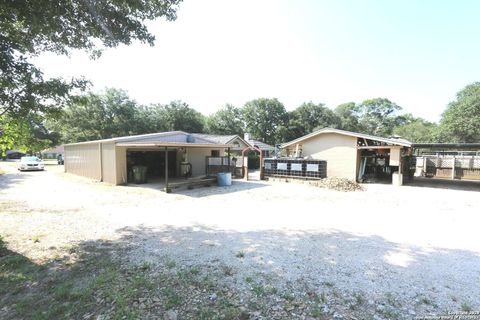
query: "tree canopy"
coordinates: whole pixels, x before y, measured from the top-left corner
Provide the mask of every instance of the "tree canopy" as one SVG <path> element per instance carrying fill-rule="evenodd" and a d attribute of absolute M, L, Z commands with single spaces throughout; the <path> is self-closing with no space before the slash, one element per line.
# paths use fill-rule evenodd
<path fill-rule="evenodd" d="M 166 131 L 183 130 L 189 132 L 203 132 L 204 116 L 181 101 L 174 101 L 166 105 L 158 105 L 144 106 L 140 105 L 129 97 L 127 92 L 119 89 L 110 88 L 100 93 L 90 93 L 76 97 L 68 106 L 63 113 L 59 121 L 51 126 L 54 131 L 61 132 L 63 142 L 76 142 L 148 133 Z"/>
<path fill-rule="evenodd" d="M 94 58 L 99 55 L 103 47 L 114 47 L 120 44 L 130 44 L 134 39 L 153 45 L 155 38 L 147 29 L 145 21 L 163 17 L 173 21 L 179 0 L 127 0 L 85 1 L 79 0 L 39 1 L 19 0 L 17 1 L 3 1 L 0 8 L 0 114 L 20 115 L 25 113 L 40 111 L 45 112 L 64 103 L 72 88 L 84 86 L 85 82 L 76 80 L 67 83 L 61 79 L 44 80 L 41 71 L 29 62 L 30 58 L 46 51 L 68 55 L 72 49 L 87 50 Z"/>
<path fill-rule="evenodd" d="M 340 123 L 339 127 L 344 130 L 355 132 L 362 132 L 364 131 L 362 127 L 359 122 L 359 118 L 357 117 L 356 110 L 356 104 L 353 102 L 349 102 L 347 103 L 341 104 L 335 108 L 334 112 L 340 118 Z"/>
<path fill-rule="evenodd" d="M 164 129 L 163 131 L 175 131 L 177 130 L 196 133 L 203 132 L 205 119 L 201 113 L 188 106 L 188 104 L 181 101 L 173 101 L 166 105 L 155 105 L 154 119 L 159 122 Z"/>
<path fill-rule="evenodd" d="M 251 133 L 253 137 L 254 137 L 272 145 L 278 143 L 282 142 L 279 135 L 282 127 L 285 128 L 287 120 L 287 114 L 283 104 L 275 98 L 271 99 L 267 98 L 259 98 L 246 103 L 242 110 L 244 120 L 247 132 Z"/>
<path fill-rule="evenodd" d="M 111 138 L 119 136 L 124 136 L 138 133 L 136 127 L 138 111 L 136 102 L 130 99 L 125 91 L 116 89 L 108 89 L 102 94 L 89 93 L 75 98 L 65 110 L 64 114 L 60 122 L 63 135 L 65 141 L 74 142 Z"/>
<path fill-rule="evenodd" d="M 440 138 L 446 142 L 461 142 L 465 143 L 474 142 L 480 142 L 480 82 L 476 82 L 467 86 L 457 94 L 456 100 L 450 103 L 442 116 L 440 123 Z"/>
<path fill-rule="evenodd" d="M 376 98 L 372 99 L 366 100 L 355 106 L 355 112 L 359 120 L 360 128 L 362 130 L 366 133 L 379 136 L 388 136 L 392 134 L 392 131 L 395 124 L 397 112 L 401 110 L 401 107 L 385 98 Z"/>
<path fill-rule="evenodd" d="M 416 143 L 424 143 L 435 142 L 437 139 L 437 131 L 438 127 L 435 123 L 429 122 L 421 118 L 417 118 L 395 127 L 394 126 L 393 133 L 395 135 L 397 135 L 403 138 Z"/>
<path fill-rule="evenodd" d="M 244 125 L 242 120 L 242 116 L 241 109 L 237 108 L 231 104 L 227 104 L 219 110 L 206 118 L 205 129 L 207 133 L 227 135 L 237 134 L 240 135 L 244 133 Z"/>
<path fill-rule="evenodd" d="M 67 81 L 61 78 L 45 79 L 41 70 L 29 61 L 43 52 L 52 52 L 66 56 L 74 49 L 85 50 L 94 58 L 101 54 L 102 49 L 130 43 L 135 40 L 153 45 L 155 38 L 148 30 L 145 22 L 162 16 L 173 21 L 176 17 L 176 10 L 181 0 L 108 0 L 103 1 L 77 0 L 39 1 L 18 0 L 14 1 L 2 1 L 0 5 L 0 114 L 2 126 L 6 126 L 6 122 L 17 118 L 34 117 L 38 123 L 40 117 L 55 118 L 71 99 L 76 89 L 84 89 L 88 83 L 85 79 L 75 79 Z M 30 130 L 36 127 L 13 121 L 7 126 L 21 125 L 23 130 Z M 11 130 L 1 129 L 1 135 L 8 134 Z M 5 141 L 11 138 L 3 137 Z"/>

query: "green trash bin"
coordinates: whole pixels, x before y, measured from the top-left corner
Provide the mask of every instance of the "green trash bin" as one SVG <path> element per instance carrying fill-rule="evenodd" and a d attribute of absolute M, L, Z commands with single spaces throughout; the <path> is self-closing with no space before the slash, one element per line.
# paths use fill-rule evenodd
<path fill-rule="evenodd" d="M 139 184 L 146 183 L 147 181 L 146 176 L 147 168 L 148 167 L 144 166 L 136 165 L 138 166 L 133 166 L 132 170 L 133 172 L 134 183 Z"/>

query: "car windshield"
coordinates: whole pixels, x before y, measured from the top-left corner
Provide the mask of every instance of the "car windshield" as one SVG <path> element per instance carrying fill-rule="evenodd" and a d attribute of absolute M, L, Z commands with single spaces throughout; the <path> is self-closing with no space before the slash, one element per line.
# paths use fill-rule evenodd
<path fill-rule="evenodd" d="M 34 156 L 30 156 L 32 157 L 22 157 L 21 160 L 23 162 L 35 161 L 39 161 L 40 159 Z"/>

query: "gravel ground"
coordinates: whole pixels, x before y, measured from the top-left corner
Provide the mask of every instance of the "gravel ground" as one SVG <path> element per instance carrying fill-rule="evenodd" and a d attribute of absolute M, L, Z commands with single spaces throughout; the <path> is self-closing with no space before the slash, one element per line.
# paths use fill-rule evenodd
<path fill-rule="evenodd" d="M 115 187 L 62 173 L 61 166 L 49 166 L 45 172 L 17 173 L 9 164 L 1 163 L 1 167 L 6 173 L 0 176 L 0 234 L 9 242 L 9 248 L 39 263 L 52 257 L 52 248 L 66 248 L 82 244 L 108 241 L 128 251 L 118 257 L 123 263 L 140 265 L 146 262 L 157 265 L 173 260 L 178 268 L 197 265 L 228 270 L 231 276 L 218 280 L 236 288 L 246 300 L 252 288 L 273 286 L 278 295 L 287 293 L 296 296 L 305 296 L 312 292 L 335 297 L 322 302 L 323 311 L 337 318 L 352 316 L 363 319 L 363 314 L 354 312 L 353 304 L 361 302 L 375 319 L 388 318 L 394 313 L 400 318 L 409 319 L 416 315 L 435 314 L 469 309 L 480 310 L 480 241 L 478 209 L 480 204 L 480 184 L 456 184 L 420 181 L 417 186 L 366 185 L 366 191 L 344 193 L 295 183 L 234 181 L 233 187 L 216 187 L 181 190 L 171 195 L 149 188 Z M 307 318 L 300 314 L 276 314 L 277 318 Z M 279 300 L 273 295 L 269 311 L 273 312 Z"/>

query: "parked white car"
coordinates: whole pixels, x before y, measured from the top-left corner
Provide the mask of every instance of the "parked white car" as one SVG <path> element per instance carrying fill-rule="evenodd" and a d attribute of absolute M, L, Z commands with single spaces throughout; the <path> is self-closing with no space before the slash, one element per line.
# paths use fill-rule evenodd
<path fill-rule="evenodd" d="M 21 157 L 20 161 L 17 164 L 17 168 L 19 171 L 36 170 L 44 170 L 44 164 L 42 160 L 35 156 L 23 156 L 25 157 Z"/>

